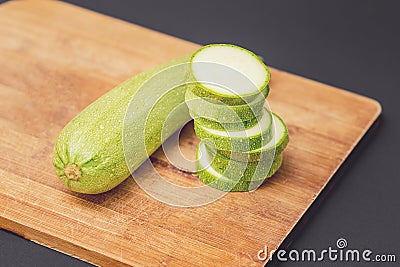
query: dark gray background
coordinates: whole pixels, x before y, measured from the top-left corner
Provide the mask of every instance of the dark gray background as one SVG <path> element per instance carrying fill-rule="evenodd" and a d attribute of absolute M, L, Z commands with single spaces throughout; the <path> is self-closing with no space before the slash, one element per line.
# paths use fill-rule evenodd
<path fill-rule="evenodd" d="M 308 1 L 283 0 L 275 1 L 211 1 L 107 1 L 74 0 L 68 1 L 96 11 L 201 44 L 220 42 L 234 43 L 245 47 L 264 57 L 268 65 L 307 77 L 377 99 L 383 105 L 383 114 L 337 174 L 302 221 L 284 243 L 284 247 L 302 249 L 313 248 L 320 250 L 334 245 L 339 236 L 346 238 L 351 248 L 368 248 L 377 253 L 397 253 L 397 264 L 400 260 L 400 218 L 399 214 L 400 194 L 399 164 L 400 136 L 398 101 L 399 95 L 400 27 L 400 1 L 351 1 L 347 0 L 323 1 L 318 0 Z M 0 266 L 88 266 L 88 264 L 38 245 L 5 231 L 0 231 Z M 355 263 L 326 263 L 323 266 L 354 266 Z M 300 266 L 299 263 L 278 263 L 274 260 L 274 266 Z M 374 264 L 369 266 L 395 266 L 388 263 Z M 321 263 L 308 263 L 301 266 L 321 266 Z"/>

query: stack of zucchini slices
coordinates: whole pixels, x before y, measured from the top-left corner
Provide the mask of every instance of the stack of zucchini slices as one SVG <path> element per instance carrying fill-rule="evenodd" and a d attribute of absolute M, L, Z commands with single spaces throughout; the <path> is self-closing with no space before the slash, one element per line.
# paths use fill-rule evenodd
<path fill-rule="evenodd" d="M 202 140 L 197 148 L 196 173 L 200 180 L 214 188 L 225 191 L 247 191 L 254 190 L 279 169 L 282 163 L 282 153 L 289 141 L 287 128 L 283 120 L 277 115 L 264 106 L 269 90 L 270 73 L 265 64 L 253 53 L 243 48 L 228 44 L 211 44 L 200 49 L 191 57 L 189 76 L 190 83 L 186 92 L 186 101 L 191 115 L 194 119 L 195 134 Z"/>

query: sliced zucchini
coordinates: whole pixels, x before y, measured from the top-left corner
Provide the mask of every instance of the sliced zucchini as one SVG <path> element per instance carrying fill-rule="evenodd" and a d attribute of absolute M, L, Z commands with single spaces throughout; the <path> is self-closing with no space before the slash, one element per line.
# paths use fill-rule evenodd
<path fill-rule="evenodd" d="M 243 130 L 236 131 L 220 130 L 213 129 L 200 124 L 199 121 L 194 120 L 194 126 L 196 134 L 199 138 L 204 140 L 207 143 L 213 142 L 217 150 L 243 152 L 253 150 L 262 146 L 270 141 L 272 137 L 271 134 L 271 129 L 272 119 L 271 112 L 264 107 L 262 116 L 257 124 L 247 129 Z"/>
<path fill-rule="evenodd" d="M 282 155 L 278 156 L 267 173 L 264 178 L 256 179 L 247 179 L 248 177 L 244 176 L 238 177 L 240 178 L 227 176 L 226 173 L 221 174 L 220 170 L 214 168 L 212 163 L 213 159 L 205 150 L 204 144 L 200 143 L 197 150 L 197 159 L 196 163 L 197 169 L 197 175 L 200 180 L 209 186 L 224 191 L 238 192 L 241 191 L 249 191 L 257 189 L 266 179 L 276 173 L 280 166 L 282 162 Z M 245 174 L 247 172 L 244 170 L 239 170 L 237 171 Z"/>
<path fill-rule="evenodd" d="M 217 148 L 219 153 L 229 158 L 239 161 L 245 162 L 249 162 L 260 161 L 274 158 L 276 154 L 277 155 L 281 154 L 284 149 L 285 149 L 289 142 L 289 136 L 287 128 L 283 120 L 276 114 L 272 113 L 273 122 L 272 127 L 271 133 L 272 137 L 268 143 L 264 144 L 261 148 L 257 148 L 246 152 L 242 151 L 234 151 L 227 149 L 221 149 Z"/>
<path fill-rule="evenodd" d="M 282 154 L 277 155 L 272 159 L 263 159 L 262 161 L 248 162 L 237 161 L 226 157 L 215 150 L 208 147 L 202 142 L 198 146 L 199 154 L 204 155 L 211 160 L 210 166 L 219 173 L 232 180 L 244 180 L 248 181 L 259 180 L 263 179 L 268 178 L 273 175 L 276 171 L 281 166 L 282 160 Z"/>
<path fill-rule="evenodd" d="M 218 130 L 238 130 L 247 129 L 257 124 L 260 119 L 260 116 L 249 120 L 236 123 L 220 123 L 216 121 L 207 119 L 202 117 L 195 117 L 195 120 L 197 120 L 199 124 L 206 126 L 208 128 L 210 128 Z"/>
<path fill-rule="evenodd" d="M 264 94 L 260 94 L 258 97 L 247 103 L 239 105 L 228 105 L 220 101 L 214 99 L 203 97 L 198 96 L 193 92 L 192 88 L 187 89 L 185 96 L 185 101 L 188 106 L 193 118 L 201 117 L 221 123 L 240 123 L 243 121 L 248 121 L 260 116 L 262 113 L 263 106 L 265 102 Z"/>
<path fill-rule="evenodd" d="M 229 44 L 212 44 L 203 47 L 194 54 L 191 59 L 190 70 L 191 80 L 195 82 L 194 91 L 198 96 L 216 99 L 229 105 L 244 104 L 256 98 L 268 85 L 270 78 L 270 73 L 267 67 L 257 55 L 243 48 Z"/>

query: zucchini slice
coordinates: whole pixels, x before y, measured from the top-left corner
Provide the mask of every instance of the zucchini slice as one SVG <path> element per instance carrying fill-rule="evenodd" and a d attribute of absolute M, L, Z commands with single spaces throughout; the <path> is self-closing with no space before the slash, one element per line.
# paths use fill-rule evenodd
<path fill-rule="evenodd" d="M 206 155 L 207 159 L 211 160 L 210 166 L 219 173 L 232 180 L 247 180 L 245 181 L 262 180 L 271 177 L 281 165 L 282 161 L 282 154 L 277 155 L 272 159 L 268 159 L 264 158 L 262 161 L 248 162 L 243 162 L 230 159 L 219 153 L 215 150 L 208 147 L 201 141 L 197 149 L 200 151 L 196 154 Z"/>
<path fill-rule="evenodd" d="M 190 75 L 195 84 L 194 91 L 198 96 L 216 99 L 229 105 L 243 104 L 257 97 L 268 84 L 270 79 L 270 73 L 267 67 L 259 57 L 252 52 L 240 47 L 229 44 L 212 44 L 203 47 L 192 55 L 190 67 Z"/>
<path fill-rule="evenodd" d="M 193 118 L 201 117 L 221 123 L 240 123 L 243 121 L 248 121 L 260 116 L 262 112 L 265 101 L 265 94 L 267 90 L 264 90 L 262 94 L 258 95 L 255 99 L 247 103 L 239 105 L 228 105 L 220 101 L 211 98 L 201 97 L 197 95 L 192 91 L 193 87 L 187 89 L 185 96 L 185 100 L 188 107 Z"/>
<path fill-rule="evenodd" d="M 248 180 L 246 176 L 242 176 L 238 179 L 235 177 L 228 177 L 225 173 L 221 174 L 219 170 L 214 168 L 212 163 L 213 159 L 205 150 L 206 146 L 204 144 L 200 143 L 197 150 L 197 159 L 196 163 L 197 169 L 197 175 L 200 180 L 209 186 L 224 191 L 238 192 L 249 191 L 257 189 L 267 178 L 272 176 L 278 170 L 281 165 L 282 161 L 282 155 L 279 155 L 274 162 L 268 173 L 266 174 L 264 178 Z M 247 172 L 242 170 L 242 174 Z"/>
<path fill-rule="evenodd" d="M 200 124 L 199 121 L 194 120 L 194 126 L 196 135 L 201 139 L 208 143 L 213 142 L 218 150 L 243 152 L 256 149 L 261 147 L 272 139 L 271 133 L 271 129 L 272 119 L 271 112 L 264 107 L 262 116 L 257 124 L 247 129 L 243 130 L 234 131 L 220 130 L 212 129 Z"/>
<path fill-rule="evenodd" d="M 195 117 L 195 119 L 198 123 L 207 127 L 210 128 L 218 130 L 241 130 L 250 128 L 257 124 L 260 119 L 260 116 L 254 118 L 250 120 L 234 123 L 222 123 L 202 117 Z M 191 114 L 190 110 L 189 113 Z"/>
<path fill-rule="evenodd" d="M 261 148 L 257 148 L 246 152 L 240 151 L 234 151 L 227 149 L 218 149 L 219 153 L 227 157 L 238 161 L 247 162 L 261 161 L 265 159 L 271 159 L 278 155 L 282 153 L 287 146 L 289 142 L 289 136 L 288 131 L 286 125 L 282 119 L 276 114 L 272 113 L 273 122 L 272 127 L 271 133 L 272 137 L 268 143 L 264 144 Z"/>

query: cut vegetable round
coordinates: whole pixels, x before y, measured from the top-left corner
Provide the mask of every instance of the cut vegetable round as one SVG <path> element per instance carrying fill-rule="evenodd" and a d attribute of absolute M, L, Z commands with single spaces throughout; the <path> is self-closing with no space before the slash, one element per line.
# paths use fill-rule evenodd
<path fill-rule="evenodd" d="M 270 73 L 267 67 L 257 55 L 243 48 L 229 44 L 211 44 L 204 47 L 194 53 L 191 59 L 191 79 L 195 82 L 194 91 L 198 96 L 216 99 L 227 104 L 232 105 L 243 104 L 250 101 L 260 95 L 262 91 L 267 85 L 270 79 Z"/>
<path fill-rule="evenodd" d="M 204 141 L 207 143 L 213 142 L 218 150 L 231 151 L 236 151 L 243 152 L 256 149 L 262 146 L 270 141 L 272 137 L 271 132 L 272 117 L 270 112 L 264 107 L 262 116 L 257 124 L 247 129 L 238 131 L 218 130 L 206 127 L 195 120 L 194 125 L 195 131 L 197 136 L 201 139 L 205 139 Z"/>
<path fill-rule="evenodd" d="M 202 97 L 197 96 L 190 87 L 186 92 L 185 99 L 190 111 L 191 115 L 195 118 L 200 117 L 215 121 L 222 123 L 241 123 L 242 121 L 246 121 L 254 119 L 255 117 L 259 117 L 262 113 L 263 106 L 265 102 L 264 94 L 266 90 L 261 94 L 251 101 L 245 104 L 237 105 L 228 105 L 220 101 L 214 99 Z"/>
<path fill-rule="evenodd" d="M 212 167 L 210 161 L 213 159 L 208 157 L 205 153 L 200 151 L 200 145 L 197 151 L 197 159 L 196 163 L 197 169 L 197 175 L 200 180 L 209 186 L 224 191 L 238 192 L 249 191 L 257 189 L 266 179 L 274 174 L 279 168 L 282 161 L 282 156 L 277 157 L 276 162 L 270 170 L 266 175 L 264 179 L 254 180 L 247 180 L 244 176 L 237 180 L 233 179 L 222 174 L 217 170 Z"/>
<path fill-rule="evenodd" d="M 244 121 L 236 123 L 220 123 L 216 121 L 207 119 L 202 117 L 197 117 L 197 115 L 194 115 L 189 111 L 192 117 L 196 119 L 199 124 L 204 125 L 205 127 L 214 129 L 219 130 L 238 130 L 247 129 L 257 124 L 260 119 L 260 116 L 252 119 L 253 120 Z"/>
<path fill-rule="evenodd" d="M 198 146 L 198 151 L 197 155 L 206 158 L 204 159 L 197 159 L 208 163 L 214 170 L 223 175 L 223 176 L 235 181 L 240 180 L 250 181 L 261 180 L 271 177 L 279 168 L 282 162 L 282 154 L 277 155 L 272 159 L 263 159 L 262 161 L 248 162 L 243 162 L 230 159 L 221 154 L 214 150 L 208 147 L 202 142 Z"/>
<path fill-rule="evenodd" d="M 208 168 L 197 173 L 198 178 L 204 183 L 209 186 L 222 191 L 239 192 L 245 192 L 254 190 L 258 188 L 265 180 L 248 181 L 241 180 L 237 181 L 233 181 L 216 172 L 216 171 L 211 168 Z"/>
<path fill-rule="evenodd" d="M 272 127 L 271 133 L 272 137 L 269 142 L 265 144 L 261 147 L 246 152 L 240 151 L 231 151 L 228 149 L 218 149 L 218 152 L 229 158 L 239 161 L 247 162 L 260 161 L 269 159 L 273 158 L 277 155 L 281 154 L 286 147 L 289 141 L 289 136 L 287 128 L 283 120 L 276 114 L 272 113 L 273 122 Z"/>

